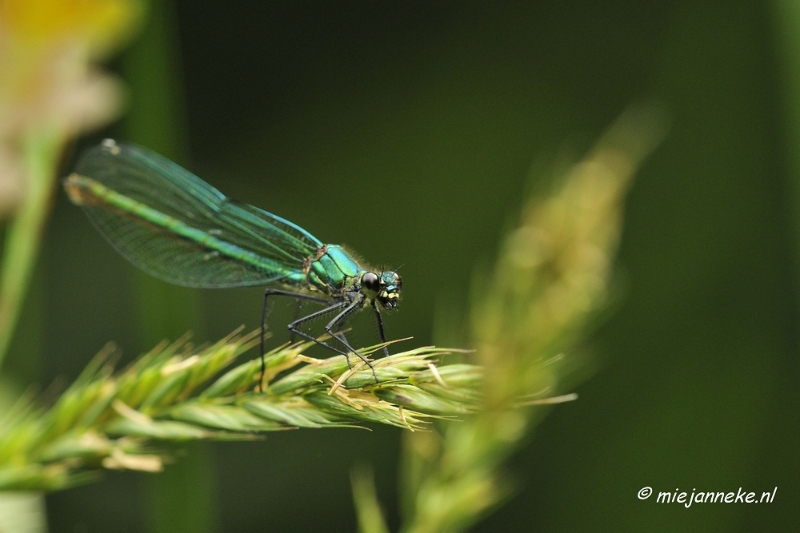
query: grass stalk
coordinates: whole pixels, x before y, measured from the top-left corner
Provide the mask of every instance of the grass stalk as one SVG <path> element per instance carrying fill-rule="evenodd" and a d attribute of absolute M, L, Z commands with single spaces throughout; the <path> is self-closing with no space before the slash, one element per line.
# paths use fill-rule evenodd
<path fill-rule="evenodd" d="M 437 375 L 431 370 L 445 350 L 429 347 L 417 348 L 373 362 L 379 381 L 375 381 L 369 368 L 362 364 L 349 369 L 344 356 L 316 360 L 303 354 L 311 343 L 285 345 L 266 354 L 267 376 L 265 393 L 254 392 L 262 365 L 258 358 L 236 364 L 236 360 L 255 345 L 255 333 L 247 335 L 235 333 L 214 344 L 196 350 L 184 338 L 172 344 L 161 344 L 122 371 L 114 371 L 114 348 L 103 350 L 49 408 L 39 406 L 26 397 L 0 420 L 0 490 L 56 490 L 91 481 L 105 468 L 160 472 L 168 458 L 167 445 L 194 440 L 237 440 L 258 438 L 258 433 L 296 428 L 357 427 L 365 423 L 387 424 L 415 431 L 427 427 L 432 419 L 471 411 L 481 380 L 479 368 L 460 364 L 461 379 L 455 379 L 449 396 L 436 393 Z"/>
<path fill-rule="evenodd" d="M 39 248 L 43 229 L 49 213 L 49 207 L 63 136 L 41 133 L 27 136 L 23 142 L 24 163 L 27 171 L 26 182 L 27 189 L 24 199 L 7 230 L 5 245 L 0 266 L 0 369 L 9 347 L 29 283 Z"/>
<path fill-rule="evenodd" d="M 609 300 L 613 259 L 620 236 L 624 198 L 635 169 L 660 140 L 662 129 L 658 114 L 649 107 L 633 107 L 626 111 L 582 161 L 565 168 L 554 180 L 551 190 L 532 199 L 524 208 L 518 226 L 506 237 L 491 275 L 477 283 L 471 315 L 471 332 L 475 353 L 470 359 L 482 370 L 481 387 L 469 390 L 476 402 L 469 404 L 474 413 L 455 423 L 439 421 L 435 431 L 405 435 L 402 532 L 409 533 L 454 533 L 468 529 L 514 492 L 514 486 L 502 469 L 507 458 L 515 452 L 551 404 L 573 400 L 577 396 L 566 389 L 566 378 L 577 370 L 581 344 Z M 360 494 L 355 505 L 370 505 L 370 497 Z M 436 380 L 429 380 L 424 390 L 439 386 Z M 462 379 L 470 371 L 453 368 Z M 437 370 L 444 375 L 450 367 Z"/>

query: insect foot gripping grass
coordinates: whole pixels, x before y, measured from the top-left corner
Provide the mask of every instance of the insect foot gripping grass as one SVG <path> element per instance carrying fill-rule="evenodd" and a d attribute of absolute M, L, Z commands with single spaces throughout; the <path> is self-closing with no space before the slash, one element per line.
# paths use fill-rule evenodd
<path fill-rule="evenodd" d="M 437 367 L 439 357 L 452 351 L 425 346 L 373 361 L 373 369 L 361 362 L 350 368 L 344 355 L 321 360 L 302 355 L 312 342 L 287 344 L 265 354 L 264 392 L 256 392 L 263 366 L 259 357 L 236 364 L 238 357 L 258 344 L 258 331 L 244 336 L 237 331 L 214 344 L 194 349 L 185 338 L 172 344 L 162 343 L 121 371 L 114 371 L 114 347 L 104 349 L 50 407 L 43 407 L 30 397 L 23 398 L 0 419 L 0 490 L 56 490 L 93 480 L 104 469 L 123 469 L 156 472 L 164 469 L 166 445 L 198 439 L 219 440 L 255 439 L 261 432 L 297 428 L 356 427 L 366 423 L 388 424 L 411 430 L 423 429 L 432 418 L 470 414 L 478 403 L 483 376 L 479 367 L 464 364 Z M 383 349 L 383 344 L 360 351 L 366 355 Z"/>

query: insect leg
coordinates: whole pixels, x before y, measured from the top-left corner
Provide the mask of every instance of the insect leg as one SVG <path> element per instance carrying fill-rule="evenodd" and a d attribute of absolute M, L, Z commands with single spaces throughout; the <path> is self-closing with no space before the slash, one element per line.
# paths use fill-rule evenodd
<path fill-rule="evenodd" d="M 287 326 L 290 332 L 312 341 L 333 351 L 348 357 L 348 353 L 337 347 L 320 340 L 301 330 L 297 327 L 308 321 L 313 320 L 319 317 L 347 306 L 347 302 L 337 302 L 332 305 L 323 309 L 317 311 L 294 321 Z M 328 330 L 328 333 L 341 342 L 341 340 Z M 348 367 L 349 365 L 349 357 L 348 359 Z"/>
<path fill-rule="evenodd" d="M 371 301 L 371 305 L 374 310 L 375 315 L 379 331 L 381 342 L 384 343 L 386 342 L 383 320 L 380 312 L 378 308 L 375 300 Z M 388 346 L 383 346 L 384 356 L 389 356 Z"/>
<path fill-rule="evenodd" d="M 300 318 L 300 311 L 302 303 L 300 299 L 298 299 L 295 308 L 293 318 L 292 320 L 294 321 Z M 290 337 L 289 339 L 290 343 L 294 343 L 295 339 L 295 337 L 294 333 L 290 333 Z"/>
<path fill-rule="evenodd" d="M 373 366 L 370 361 L 353 348 L 345 339 L 337 336 L 332 331 L 347 319 L 351 315 L 361 308 L 362 300 L 356 300 L 349 305 L 335 317 L 325 326 L 325 330 L 340 342 L 348 351 L 352 352 L 370 367 L 377 384 L 378 379 Z"/>
<path fill-rule="evenodd" d="M 329 300 L 302 293 L 278 289 L 266 289 L 263 296 L 260 343 L 261 373 L 258 385 L 258 392 L 263 392 L 263 381 L 266 370 L 264 355 L 265 355 L 265 342 L 268 314 L 268 307 L 267 305 L 269 296 L 285 296 L 295 298 L 297 301 L 304 300 L 312 301 L 316 303 L 327 304 Z"/>

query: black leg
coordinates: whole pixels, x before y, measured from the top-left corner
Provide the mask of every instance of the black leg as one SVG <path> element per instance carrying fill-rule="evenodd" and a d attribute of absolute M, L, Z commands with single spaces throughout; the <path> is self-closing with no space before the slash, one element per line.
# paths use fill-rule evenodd
<path fill-rule="evenodd" d="M 265 354 L 265 340 L 267 324 L 268 312 L 267 304 L 269 296 L 285 296 L 292 297 L 298 300 L 306 300 L 323 304 L 328 304 L 329 300 L 302 293 L 295 292 L 277 289 L 265 289 L 262 305 L 261 336 L 260 341 L 261 373 L 258 385 L 258 391 L 263 393 L 263 381 L 266 369 L 264 356 Z"/>
<path fill-rule="evenodd" d="M 320 340 L 305 332 L 297 328 L 304 323 L 347 306 L 347 302 L 337 302 L 332 305 L 301 318 L 290 323 L 287 327 L 291 333 L 296 334 L 308 340 L 310 340 L 335 352 L 344 355 L 348 358 L 348 367 L 349 361 L 348 353 L 337 347 Z M 346 348 L 351 349 L 342 339 L 330 331 L 326 326 L 326 331 L 335 339 L 344 344 Z"/>
<path fill-rule="evenodd" d="M 336 337 L 338 338 L 339 342 L 343 344 L 345 343 L 349 343 L 349 342 L 343 330 L 344 324 L 343 324 L 338 328 L 336 332 Z"/>
<path fill-rule="evenodd" d="M 384 343 L 386 342 L 383 320 L 375 300 L 371 302 L 372 309 L 373 308 L 378 326 L 381 342 Z M 383 346 L 384 355 L 388 357 L 389 355 L 388 346 Z"/>
<path fill-rule="evenodd" d="M 349 305 L 343 310 L 326 325 L 325 330 L 342 344 L 344 345 L 347 350 L 352 352 L 370 367 L 377 384 L 378 379 L 373 366 L 370 361 L 353 348 L 346 340 L 335 335 L 334 332 L 335 328 L 343 323 L 355 312 L 360 309 L 363 300 L 356 300 Z M 349 365 L 349 357 L 348 359 L 348 367 Z"/>
<path fill-rule="evenodd" d="M 294 313 L 292 321 L 296 321 L 299 317 L 300 319 L 300 311 L 302 303 L 300 299 L 298 299 L 296 304 Z M 295 337 L 294 333 L 290 333 L 289 341 L 290 343 L 294 343 L 295 339 Z"/>

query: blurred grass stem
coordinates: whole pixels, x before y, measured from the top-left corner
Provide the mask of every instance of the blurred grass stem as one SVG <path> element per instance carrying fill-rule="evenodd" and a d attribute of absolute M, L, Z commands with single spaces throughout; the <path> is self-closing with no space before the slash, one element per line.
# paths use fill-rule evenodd
<path fill-rule="evenodd" d="M 476 406 L 476 413 L 457 423 L 438 422 L 441 433 L 418 433 L 406 435 L 403 508 L 405 533 L 455 533 L 468 529 L 513 492 L 513 484 L 503 473 L 503 463 L 519 448 L 532 427 L 544 416 L 542 406 L 572 401 L 577 397 L 574 393 L 558 394 L 578 365 L 575 354 L 588 333 L 594 316 L 603 311 L 608 299 L 613 260 L 619 239 L 625 194 L 634 171 L 659 142 L 664 130 L 659 110 L 646 105 L 630 107 L 603 136 L 583 160 L 569 166 L 553 180 L 551 190 L 530 200 L 524 207 L 518 227 L 506 237 L 491 276 L 476 283 L 475 299 L 471 312 L 471 333 L 476 350 L 474 358 L 484 370 L 482 402 Z M 370 500 L 361 496 L 356 505 Z"/>
<path fill-rule="evenodd" d="M 27 189 L 24 200 L 8 227 L 0 272 L 0 369 L 6 354 L 18 320 L 23 300 L 28 287 L 39 248 L 42 233 L 48 214 L 63 136 L 54 132 L 39 132 L 34 135 L 29 135 L 24 141 L 24 162 L 28 172 L 26 183 Z"/>

